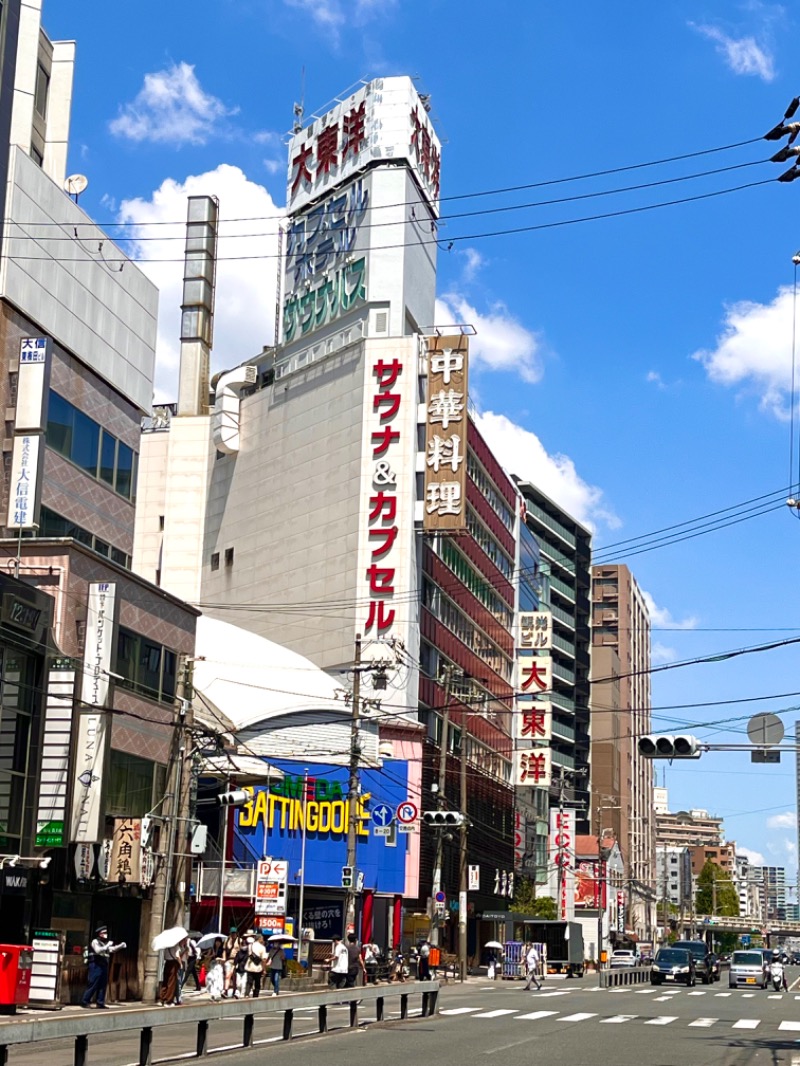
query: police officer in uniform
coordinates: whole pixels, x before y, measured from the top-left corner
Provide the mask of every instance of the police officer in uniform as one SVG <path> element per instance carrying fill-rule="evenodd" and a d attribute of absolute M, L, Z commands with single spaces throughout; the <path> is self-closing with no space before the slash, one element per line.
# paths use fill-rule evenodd
<path fill-rule="evenodd" d="M 96 1004 L 98 1009 L 106 1009 L 105 998 L 108 981 L 110 956 L 126 947 L 125 941 L 115 945 L 109 938 L 107 926 L 101 925 L 96 928 L 95 937 L 91 942 L 89 950 L 89 959 L 88 984 L 81 1003 L 81 1007 L 88 1008 L 92 999 L 96 997 Z"/>

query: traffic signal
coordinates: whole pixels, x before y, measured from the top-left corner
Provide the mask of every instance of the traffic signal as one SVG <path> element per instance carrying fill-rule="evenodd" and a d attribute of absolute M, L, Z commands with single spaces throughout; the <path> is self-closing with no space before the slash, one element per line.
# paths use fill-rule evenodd
<path fill-rule="evenodd" d="M 647 735 L 639 738 L 638 745 L 638 750 L 641 755 L 647 758 L 680 759 L 699 759 L 702 753 L 700 741 L 694 735 Z"/>
<path fill-rule="evenodd" d="M 250 802 L 253 798 L 251 789 L 240 789 L 238 790 L 224 792 L 218 795 L 217 802 L 222 806 L 238 806 Z"/>
<path fill-rule="evenodd" d="M 341 884 L 342 888 L 349 889 L 353 888 L 353 882 L 354 868 L 351 866 L 343 866 L 342 871 Z"/>
<path fill-rule="evenodd" d="M 427 811 L 422 813 L 422 819 L 425 824 L 437 828 L 450 828 L 460 826 L 464 824 L 466 820 L 465 816 L 462 812 L 456 811 Z"/>

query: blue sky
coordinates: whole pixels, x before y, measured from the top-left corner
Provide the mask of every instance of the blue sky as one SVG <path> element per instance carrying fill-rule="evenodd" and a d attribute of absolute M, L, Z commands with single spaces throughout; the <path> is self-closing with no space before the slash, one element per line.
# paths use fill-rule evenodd
<path fill-rule="evenodd" d="M 108 22 L 106 0 L 67 5 L 44 0 L 44 22 L 51 36 L 78 41 L 70 167 L 91 179 L 81 203 L 97 220 L 131 222 L 137 256 L 179 260 L 186 193 L 218 194 L 223 218 L 261 221 L 227 222 L 221 256 L 270 256 L 285 191 L 285 134 L 302 93 L 309 114 L 362 78 L 408 72 L 431 97 L 443 148 L 443 197 L 616 171 L 512 193 L 443 202 L 443 215 L 566 198 L 583 199 L 446 221 L 439 261 L 439 315 L 476 325 L 472 385 L 486 433 L 507 465 L 536 482 L 594 529 L 600 549 L 764 496 L 775 505 L 765 514 L 692 539 L 629 556 L 624 547 L 606 556 L 628 563 L 652 601 L 655 659 L 661 665 L 800 636 L 800 610 L 792 601 L 800 548 L 800 523 L 779 500 L 797 471 L 798 430 L 791 425 L 792 320 L 799 186 L 771 181 L 790 166 L 765 162 L 778 146 L 758 139 L 778 121 L 800 86 L 792 77 L 799 25 L 790 5 L 677 0 L 664 4 L 528 4 L 458 0 L 220 0 L 216 3 L 142 0 L 121 28 Z M 708 664 L 671 669 L 653 676 L 653 701 L 662 731 L 689 726 L 711 742 L 741 742 L 742 718 L 758 710 L 781 712 L 792 733 L 800 712 L 797 644 Z M 704 806 L 724 816 L 728 837 L 773 863 L 796 867 L 793 757 L 778 767 L 752 767 L 746 754 L 714 753 L 666 770 L 672 808 Z M 233 365 L 273 340 L 274 260 L 249 258 L 219 264 L 215 366 Z M 162 288 L 158 396 L 174 395 L 181 264 L 162 262 L 145 267 Z M 528 232 L 481 238 L 489 230 L 543 226 Z M 706 198 L 652 210 L 634 209 L 699 195 Z M 700 152 L 707 154 L 654 166 L 638 165 Z M 590 221 L 572 220 L 614 212 L 626 214 Z"/>

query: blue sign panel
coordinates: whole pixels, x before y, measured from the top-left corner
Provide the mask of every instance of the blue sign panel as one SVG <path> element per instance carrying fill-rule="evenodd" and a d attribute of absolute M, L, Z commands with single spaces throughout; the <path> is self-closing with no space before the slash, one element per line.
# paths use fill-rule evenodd
<path fill-rule="evenodd" d="M 347 864 L 348 796 L 348 768 L 326 764 L 310 764 L 274 759 L 269 761 L 284 773 L 284 779 L 254 789 L 253 801 L 237 809 L 234 830 L 233 857 L 250 864 L 266 855 L 288 861 L 288 883 L 298 885 L 304 822 L 305 834 L 305 885 L 341 889 L 342 867 Z M 372 816 L 376 807 L 387 806 L 394 810 L 408 796 L 408 763 L 401 760 L 386 760 L 381 770 L 361 770 L 361 795 L 356 799 L 357 870 L 364 875 L 364 889 L 387 893 L 403 893 L 405 888 L 405 863 L 408 844 L 405 835 L 395 839 L 372 834 Z M 307 789 L 304 796 L 304 771 L 308 769 Z"/>

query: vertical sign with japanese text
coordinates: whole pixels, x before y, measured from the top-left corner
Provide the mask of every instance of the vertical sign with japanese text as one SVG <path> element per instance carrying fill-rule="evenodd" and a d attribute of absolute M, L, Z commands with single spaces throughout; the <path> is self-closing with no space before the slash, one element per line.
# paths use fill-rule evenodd
<path fill-rule="evenodd" d="M 424 531 L 453 533 L 465 531 L 467 523 L 466 498 L 466 468 L 468 413 L 468 336 L 428 337 L 428 385 L 426 413 L 425 487 L 423 525 Z"/>
<path fill-rule="evenodd" d="M 116 883 L 141 883 L 141 819 L 125 817 L 126 818 L 115 818 L 106 880 Z"/>
<path fill-rule="evenodd" d="M 575 810 L 552 809 L 550 813 L 550 831 L 549 848 L 551 876 L 550 881 L 555 890 L 557 912 L 559 920 L 575 920 L 575 853 L 576 839 Z"/>

